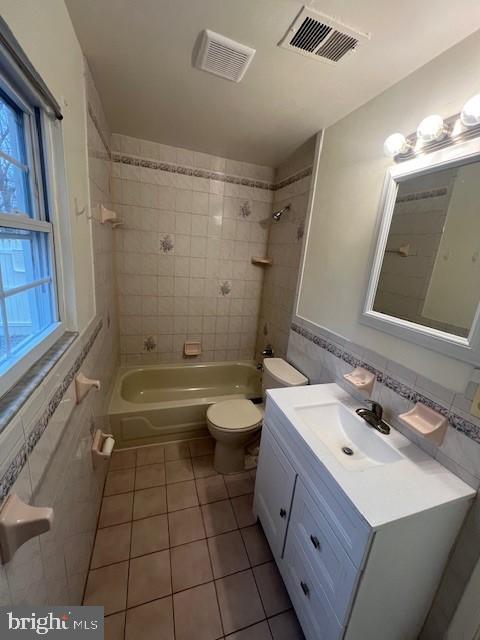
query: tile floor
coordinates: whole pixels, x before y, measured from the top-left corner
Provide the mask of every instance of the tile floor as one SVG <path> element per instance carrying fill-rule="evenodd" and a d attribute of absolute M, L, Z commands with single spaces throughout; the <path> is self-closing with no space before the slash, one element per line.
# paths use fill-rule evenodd
<path fill-rule="evenodd" d="M 303 636 L 261 528 L 256 524 L 251 511 L 254 483 L 254 471 L 228 476 L 217 475 L 213 468 L 213 439 L 203 438 L 186 442 L 151 446 L 133 451 L 120 451 L 113 454 L 107 478 L 84 600 L 85 604 L 103 605 L 105 609 L 105 640 L 302 640 Z"/>

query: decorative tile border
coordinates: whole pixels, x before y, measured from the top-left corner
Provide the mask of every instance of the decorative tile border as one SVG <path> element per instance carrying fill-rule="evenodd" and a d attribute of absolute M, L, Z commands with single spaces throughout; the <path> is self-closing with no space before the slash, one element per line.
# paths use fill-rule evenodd
<path fill-rule="evenodd" d="M 440 188 L 419 192 L 403 195 L 405 196 L 398 196 L 396 200 L 397 203 L 401 203 L 425 199 L 434 198 L 447 195 L 448 190 L 445 186 Z"/>
<path fill-rule="evenodd" d="M 103 321 L 100 320 L 92 332 L 89 338 L 61 383 L 57 388 L 50 399 L 46 408 L 35 424 L 28 437 L 27 441 L 23 443 L 19 451 L 11 462 L 9 466 L 0 481 L 0 502 L 7 495 L 25 465 L 28 458 L 43 434 L 48 425 L 50 419 L 58 407 L 69 386 L 71 384 L 91 349 L 103 325 Z M 67 346 L 71 344 L 78 334 L 69 333 L 67 337 L 71 338 Z M 45 376 L 46 374 L 36 382 L 35 389 Z M 30 389 L 28 396 L 32 391 Z"/>
<path fill-rule="evenodd" d="M 266 190 L 274 191 L 290 185 L 312 174 L 313 167 L 309 167 L 285 179 L 278 183 L 274 183 L 213 171 L 165 162 L 159 161 L 113 152 L 111 157 L 112 162 L 178 174 L 215 180 L 226 183 L 235 184 Z"/>
<path fill-rule="evenodd" d="M 419 402 L 429 407 L 448 418 L 450 425 L 480 445 L 480 427 L 469 421 L 459 415 L 452 412 L 446 407 L 436 402 L 419 392 L 369 364 L 347 350 L 322 337 L 321 337 L 293 322 L 290 329 L 307 340 L 325 350 L 354 367 L 361 366 L 374 374 L 377 381 L 403 398 L 415 402 Z"/>

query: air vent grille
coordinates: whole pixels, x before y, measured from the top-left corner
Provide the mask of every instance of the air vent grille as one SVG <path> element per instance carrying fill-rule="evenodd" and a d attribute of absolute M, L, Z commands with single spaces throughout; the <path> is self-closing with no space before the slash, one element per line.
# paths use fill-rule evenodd
<path fill-rule="evenodd" d="M 301 11 L 278 46 L 286 48 L 306 56 L 325 61 L 332 64 L 339 62 L 343 57 L 354 52 L 360 43 L 369 39 L 371 35 L 360 32 L 314 10 L 304 7 Z"/>
<path fill-rule="evenodd" d="M 201 35 L 199 47 L 195 61 L 195 66 L 200 69 L 235 82 L 240 82 L 244 75 L 255 53 L 256 50 L 209 30 L 205 30 Z"/>
<path fill-rule="evenodd" d="M 301 26 L 291 40 L 289 45 L 308 51 L 313 52 L 321 43 L 332 30 L 332 28 L 308 17 L 306 17 Z"/>
<path fill-rule="evenodd" d="M 350 51 L 355 49 L 358 43 L 357 39 L 344 33 L 338 31 L 334 31 L 330 38 L 320 47 L 316 53 L 316 55 L 326 58 L 335 62 L 339 60 Z"/>

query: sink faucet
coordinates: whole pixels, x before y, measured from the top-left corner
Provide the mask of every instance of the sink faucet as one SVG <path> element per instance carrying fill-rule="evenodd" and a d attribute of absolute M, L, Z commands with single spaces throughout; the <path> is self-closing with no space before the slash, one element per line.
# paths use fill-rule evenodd
<path fill-rule="evenodd" d="M 356 410 L 356 413 L 362 418 L 370 425 L 381 433 L 386 435 L 390 433 L 390 427 L 383 420 L 383 408 L 380 404 L 375 401 L 371 400 L 367 400 L 371 405 L 371 410 L 363 407 Z"/>

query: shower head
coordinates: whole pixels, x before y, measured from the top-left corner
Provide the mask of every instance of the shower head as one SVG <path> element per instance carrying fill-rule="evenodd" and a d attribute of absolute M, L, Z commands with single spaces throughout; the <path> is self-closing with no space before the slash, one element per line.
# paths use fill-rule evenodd
<path fill-rule="evenodd" d="M 284 207 L 272 213 L 272 217 L 275 222 L 276 220 L 276 222 L 280 220 L 282 215 L 287 211 L 290 210 L 290 204 L 289 204 Z"/>

